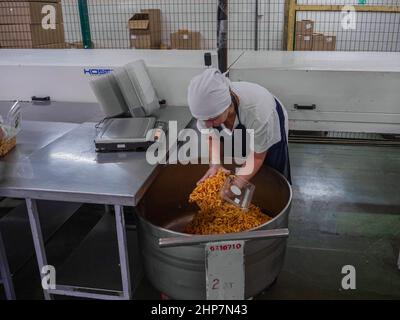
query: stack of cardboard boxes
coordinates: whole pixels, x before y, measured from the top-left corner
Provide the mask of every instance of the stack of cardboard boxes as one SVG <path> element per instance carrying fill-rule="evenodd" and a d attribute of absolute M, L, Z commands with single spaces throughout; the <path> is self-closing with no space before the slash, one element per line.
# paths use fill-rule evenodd
<path fill-rule="evenodd" d="M 161 43 L 161 13 L 159 9 L 147 9 L 143 10 L 139 13 L 134 14 L 128 22 L 130 39 L 130 47 L 138 49 L 160 49 Z"/>
<path fill-rule="evenodd" d="M 128 24 L 130 41 L 130 47 L 137 49 L 201 49 L 201 37 L 200 32 L 191 31 L 186 29 L 180 29 L 176 32 L 170 33 L 171 44 L 169 45 L 161 43 L 161 11 L 158 9 L 143 9 L 138 13 L 134 14 L 129 20 Z"/>
<path fill-rule="evenodd" d="M 64 30 L 63 26 L 62 9 L 59 0 L 9 1 L 0 0 L 0 48 L 61 48 L 65 47 L 64 38 Z"/>
<path fill-rule="evenodd" d="M 302 51 L 334 51 L 336 47 L 336 37 L 331 35 L 325 35 L 321 33 L 314 33 L 314 21 L 310 20 L 302 20 L 300 21 L 296 21 L 296 29 L 295 50 Z"/>

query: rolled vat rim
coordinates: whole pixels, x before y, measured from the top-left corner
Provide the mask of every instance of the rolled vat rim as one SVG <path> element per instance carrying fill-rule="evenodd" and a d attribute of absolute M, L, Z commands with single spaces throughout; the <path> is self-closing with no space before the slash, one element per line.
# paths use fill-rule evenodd
<path fill-rule="evenodd" d="M 285 176 L 283 176 L 280 172 L 273 168 L 269 167 L 268 168 L 272 170 L 277 174 L 282 177 L 289 189 L 289 198 L 285 207 L 276 216 L 264 223 L 256 227 L 246 230 L 246 232 L 253 231 L 260 229 L 268 225 L 269 224 L 271 224 L 287 211 L 291 204 L 293 194 L 292 187 L 288 181 Z M 176 236 L 191 236 L 192 234 L 185 233 L 172 230 L 159 226 L 155 225 L 146 219 L 142 214 L 138 214 L 139 218 L 140 219 L 158 229 Z M 234 233 L 226 233 L 229 234 L 236 234 Z M 240 232 L 235 232 L 238 233 L 242 233 Z"/>

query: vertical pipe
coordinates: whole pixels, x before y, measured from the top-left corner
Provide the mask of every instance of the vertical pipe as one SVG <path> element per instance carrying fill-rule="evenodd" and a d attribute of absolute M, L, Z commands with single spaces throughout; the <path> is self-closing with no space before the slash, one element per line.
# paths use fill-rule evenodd
<path fill-rule="evenodd" d="M 287 50 L 288 46 L 288 32 L 289 18 L 290 4 L 290 0 L 285 0 L 284 7 L 284 29 L 282 46 L 283 46 L 282 50 Z"/>
<path fill-rule="evenodd" d="M 80 18 L 81 30 L 83 46 L 83 48 L 88 49 L 92 48 L 91 33 L 90 29 L 89 18 L 87 0 L 78 0 L 79 14 Z"/>
<path fill-rule="evenodd" d="M 258 32 L 258 26 L 259 8 L 259 4 L 258 0 L 255 0 L 255 35 L 254 40 L 255 38 L 254 48 L 257 52 L 258 48 L 258 37 L 259 39 Z"/>
<path fill-rule="evenodd" d="M 288 18 L 287 37 L 287 51 L 293 51 L 294 49 L 295 35 L 296 13 L 296 7 L 297 1 L 295 0 L 289 0 Z"/>
<path fill-rule="evenodd" d="M 228 0 L 220 0 L 218 1 L 217 24 L 217 41 L 218 63 L 219 69 L 223 74 L 227 69 L 227 45 L 228 23 Z"/>

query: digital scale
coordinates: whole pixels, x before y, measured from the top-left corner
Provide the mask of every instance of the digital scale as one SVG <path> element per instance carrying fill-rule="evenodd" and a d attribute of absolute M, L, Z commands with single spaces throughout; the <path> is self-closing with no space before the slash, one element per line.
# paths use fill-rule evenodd
<path fill-rule="evenodd" d="M 150 145 L 161 141 L 167 131 L 168 124 L 157 120 L 154 114 L 160 107 L 160 103 L 152 84 L 143 60 L 138 60 L 116 69 L 113 72 L 91 81 L 90 85 L 99 102 L 106 117 L 103 121 L 98 133 L 94 141 L 97 152 L 128 151 L 145 151 Z"/>
<path fill-rule="evenodd" d="M 121 118 L 109 119 L 103 127 L 101 131 L 98 135 L 95 140 L 96 151 L 101 152 L 124 151 L 144 151 L 153 143 L 161 141 L 162 138 L 167 129 L 167 124 L 164 122 L 158 121 L 153 117 L 149 117 L 147 118 Z"/>

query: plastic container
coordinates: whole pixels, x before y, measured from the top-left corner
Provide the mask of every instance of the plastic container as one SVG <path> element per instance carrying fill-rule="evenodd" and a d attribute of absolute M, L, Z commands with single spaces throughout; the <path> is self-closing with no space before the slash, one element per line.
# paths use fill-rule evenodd
<path fill-rule="evenodd" d="M 3 120 L 0 116 L 0 157 L 2 157 L 9 153 L 16 145 L 16 137 L 20 130 L 21 120 L 21 115 L 19 101 L 16 101 L 10 110 L 4 123 Z"/>
<path fill-rule="evenodd" d="M 244 210 L 248 209 L 253 197 L 255 186 L 251 183 L 237 176 L 231 175 L 226 179 L 223 187 L 221 191 L 221 197 L 226 201 Z"/>

